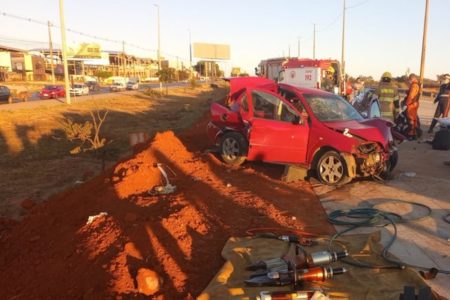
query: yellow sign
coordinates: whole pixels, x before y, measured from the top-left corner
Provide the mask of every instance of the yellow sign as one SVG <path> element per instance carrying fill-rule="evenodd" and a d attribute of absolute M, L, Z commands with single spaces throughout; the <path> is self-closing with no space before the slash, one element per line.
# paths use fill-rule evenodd
<path fill-rule="evenodd" d="M 95 44 L 83 43 L 74 48 L 69 48 L 68 51 L 68 55 L 67 53 L 68 58 L 81 58 L 94 59 L 98 59 L 102 58 L 101 53 L 101 49 L 99 44 Z"/>

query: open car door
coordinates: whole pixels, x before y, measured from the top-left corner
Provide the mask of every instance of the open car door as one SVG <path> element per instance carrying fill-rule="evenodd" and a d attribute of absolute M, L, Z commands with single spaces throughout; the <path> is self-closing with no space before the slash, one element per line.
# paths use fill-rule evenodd
<path fill-rule="evenodd" d="M 306 160 L 306 155 L 309 132 L 309 128 L 307 122 L 303 120 L 299 112 L 280 96 L 268 90 L 254 88 L 247 90 L 247 97 L 249 104 L 249 149 L 247 157 L 250 160 L 260 160 L 269 162 L 290 163 L 304 163 Z"/>

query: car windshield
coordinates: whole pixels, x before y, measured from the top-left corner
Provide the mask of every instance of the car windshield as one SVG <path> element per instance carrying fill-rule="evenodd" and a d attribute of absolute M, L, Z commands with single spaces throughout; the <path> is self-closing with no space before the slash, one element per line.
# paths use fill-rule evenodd
<path fill-rule="evenodd" d="M 363 120 L 363 117 L 359 114 L 357 110 L 352 107 L 347 101 L 337 96 L 333 95 L 321 95 L 305 94 L 303 95 L 308 103 L 317 119 L 324 122 L 330 121 L 334 121 Z"/>
<path fill-rule="evenodd" d="M 75 88 L 83 88 L 83 85 L 79 84 L 75 84 L 74 87 Z"/>
<path fill-rule="evenodd" d="M 49 90 L 54 90 L 58 88 L 57 86 L 48 85 L 43 88 Z"/>

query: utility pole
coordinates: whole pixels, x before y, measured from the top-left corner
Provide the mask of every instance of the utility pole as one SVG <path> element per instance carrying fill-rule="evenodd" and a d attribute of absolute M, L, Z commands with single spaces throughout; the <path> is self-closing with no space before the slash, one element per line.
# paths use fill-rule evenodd
<path fill-rule="evenodd" d="M 313 59 L 316 59 L 316 24 L 313 24 Z"/>
<path fill-rule="evenodd" d="M 423 89 L 424 71 L 425 63 L 426 51 L 427 37 L 428 17 L 429 4 L 429 0 L 426 0 L 425 12 L 424 23 L 423 35 L 422 48 L 421 60 L 420 75 L 420 97 L 422 94 Z"/>
<path fill-rule="evenodd" d="M 292 57 L 291 56 L 291 47 L 292 46 L 288 45 L 288 58 Z"/>
<path fill-rule="evenodd" d="M 341 95 L 344 93 L 342 92 L 346 90 L 346 85 L 345 66 L 345 25 L 346 5 L 346 0 L 343 0 L 343 12 L 342 31 L 342 44 L 341 63 L 341 79 L 342 83 L 339 87 L 339 91 Z"/>
<path fill-rule="evenodd" d="M 125 41 L 123 41 L 122 44 L 122 66 L 123 72 L 122 74 L 125 78 L 126 76 L 126 63 L 125 59 L 126 61 L 125 52 Z"/>
<path fill-rule="evenodd" d="M 52 25 L 49 20 L 48 23 L 48 27 L 49 41 L 50 59 L 51 69 L 51 73 L 52 83 L 55 84 L 55 78 L 53 58 L 53 47 L 52 43 L 51 28 Z"/>
<path fill-rule="evenodd" d="M 298 37 L 298 46 L 297 44 L 298 48 L 298 53 L 297 57 L 300 58 L 300 39 L 302 38 Z"/>
<path fill-rule="evenodd" d="M 157 52 L 158 62 L 158 71 L 160 74 L 160 78 L 161 78 L 161 72 L 162 70 L 161 65 L 160 46 L 160 14 L 159 5 L 155 4 L 154 5 L 156 8 L 157 6 L 157 19 L 158 23 L 157 27 L 158 31 L 158 48 Z M 161 79 L 160 80 L 160 94 L 162 94 L 162 84 Z"/>
<path fill-rule="evenodd" d="M 69 77 L 67 61 L 67 52 L 66 37 L 65 28 L 64 11 L 64 7 L 63 0 L 59 0 L 60 16 L 61 38 L 62 36 L 62 52 L 64 68 L 65 89 L 66 103 L 71 105 L 70 90 Z"/>
<path fill-rule="evenodd" d="M 192 61 L 192 48 L 191 35 L 191 31 L 192 30 L 188 29 L 189 35 L 189 50 L 190 66 L 190 79 L 192 80 L 194 77 L 194 73 Z"/>

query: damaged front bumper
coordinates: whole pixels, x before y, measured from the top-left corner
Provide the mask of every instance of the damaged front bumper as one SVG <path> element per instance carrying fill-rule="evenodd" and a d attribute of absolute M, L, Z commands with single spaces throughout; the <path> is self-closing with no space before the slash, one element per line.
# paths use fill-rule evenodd
<path fill-rule="evenodd" d="M 396 151 L 395 147 L 391 147 L 387 153 L 382 146 L 377 143 L 373 142 L 363 143 L 356 147 L 352 153 L 342 153 L 341 155 L 345 161 L 347 166 L 348 176 L 352 178 L 359 177 L 379 176 L 381 174 L 389 170 L 389 159 L 393 152 Z"/>

